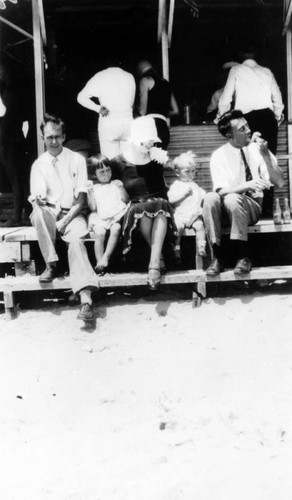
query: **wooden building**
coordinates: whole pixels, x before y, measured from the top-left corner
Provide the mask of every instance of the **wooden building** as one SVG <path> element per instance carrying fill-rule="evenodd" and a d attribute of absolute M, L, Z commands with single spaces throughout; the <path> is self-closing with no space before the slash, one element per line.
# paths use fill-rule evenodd
<path fill-rule="evenodd" d="M 81 107 L 76 101 L 76 95 L 90 76 L 103 68 L 105 57 L 118 52 L 131 72 L 140 57 L 149 58 L 170 81 L 181 110 L 180 116 L 172 124 L 172 151 L 177 151 L 177 140 L 182 148 L 192 146 L 192 141 L 183 142 L 182 138 L 194 135 L 194 149 L 200 148 L 200 138 L 205 137 L 201 155 L 207 157 L 206 144 L 210 137 L 209 154 L 214 148 L 215 125 L 205 125 L 203 136 L 200 131 L 206 118 L 206 108 L 212 94 L 217 89 L 220 70 L 224 62 L 236 59 L 238 47 L 245 42 L 251 42 L 258 46 L 260 58 L 258 62 L 271 68 L 281 88 L 285 104 L 285 125 L 282 129 L 280 154 L 285 156 L 287 175 L 286 191 L 290 192 L 291 168 L 289 155 L 292 145 L 290 126 L 292 109 L 291 100 L 292 63 L 291 48 L 291 0 L 173 0 L 0 0 L 0 23 L 1 62 L 11 64 L 16 70 L 21 87 L 23 81 L 34 91 L 35 97 L 31 103 L 36 119 L 37 131 L 45 109 L 65 116 L 66 121 L 77 126 L 71 133 L 93 134 L 96 129 L 96 117 L 92 112 Z M 186 135 L 182 128 L 184 124 L 183 108 L 184 104 L 190 105 L 192 133 L 189 127 Z M 37 152 L 43 151 L 43 145 L 40 137 L 37 133 Z"/>

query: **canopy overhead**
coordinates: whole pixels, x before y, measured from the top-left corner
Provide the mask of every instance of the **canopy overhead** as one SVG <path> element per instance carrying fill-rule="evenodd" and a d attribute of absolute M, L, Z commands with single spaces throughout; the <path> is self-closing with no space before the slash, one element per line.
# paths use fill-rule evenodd
<path fill-rule="evenodd" d="M 8 25 L 1 22 L 1 57 L 14 62 L 24 74 L 32 78 L 44 68 L 46 87 L 54 78 L 63 78 L 62 72 L 69 70 L 74 75 L 76 86 L 80 88 L 90 76 L 104 67 L 105 60 L 109 55 L 119 53 L 130 71 L 134 71 L 135 63 L 139 58 L 147 58 L 170 79 L 180 105 L 190 102 L 200 115 L 200 106 L 205 107 L 210 96 L 218 86 L 218 72 L 224 62 L 235 59 L 239 44 L 252 41 L 259 47 L 261 63 L 272 68 L 285 94 L 286 80 L 285 40 L 282 36 L 283 24 L 283 0 L 174 0 L 78 0 L 18 0 L 17 5 L 6 1 L 6 9 L 0 12 L 7 21 L 21 28 L 23 32 L 13 29 Z M 161 30 L 161 15 L 163 3 L 167 7 L 164 22 L 165 31 Z M 197 5 L 198 15 L 194 16 L 191 7 L 192 3 Z M 32 6 L 38 11 L 38 23 L 32 13 Z M 48 43 L 43 50 L 41 38 Z M 33 45 L 31 38 L 33 31 L 35 36 Z M 36 52 L 39 61 L 36 69 Z M 170 58 L 168 48 L 171 41 Z M 286 25 L 291 21 L 286 17 Z M 39 82 L 38 91 L 42 92 Z"/>

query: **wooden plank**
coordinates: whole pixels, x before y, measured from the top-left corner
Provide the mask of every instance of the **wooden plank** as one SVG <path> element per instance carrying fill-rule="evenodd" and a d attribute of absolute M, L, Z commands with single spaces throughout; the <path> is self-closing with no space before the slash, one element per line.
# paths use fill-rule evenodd
<path fill-rule="evenodd" d="M 11 228 L 0 227 L 0 241 L 4 241 L 6 237 L 7 236 L 19 230 L 19 228 L 15 228 L 9 227 Z"/>
<path fill-rule="evenodd" d="M 5 243 L 10 242 L 24 242 L 37 241 L 36 231 L 34 227 L 24 227 L 20 228 L 11 228 L 7 230 L 6 228 L 0 228 L 4 230 L 2 239 L 5 238 Z M 292 221 L 288 224 L 275 225 L 271 219 L 265 220 L 261 220 L 255 225 L 248 228 L 249 233 L 264 233 L 287 232 L 292 232 Z M 189 236 L 195 235 L 192 229 L 186 229 L 184 235 Z M 223 229 L 223 233 L 227 234 L 231 230 L 227 227 Z M 95 236 L 91 232 L 91 238 L 84 239 L 89 242 Z M 1 232 L 0 230 L 0 241 L 1 239 Z"/>
<path fill-rule="evenodd" d="M 5 236 L 5 242 L 24 241 L 37 241 L 36 231 L 34 227 L 24 227 L 20 228 L 16 228 L 18 229 L 13 232 L 9 233 Z"/>
<path fill-rule="evenodd" d="M 252 234 L 255 233 L 281 233 L 292 232 L 292 222 L 285 224 L 275 225 L 271 219 L 264 219 L 259 221 L 253 226 L 248 226 L 248 233 Z M 194 229 L 185 229 L 183 235 L 186 236 L 195 236 Z M 222 234 L 230 234 L 230 227 L 222 227 Z"/>
<path fill-rule="evenodd" d="M 21 261 L 21 247 L 20 243 L 14 242 L 16 243 L 9 243 L 3 242 L 1 243 L 0 244 L 0 263 L 6 263 L 17 262 Z"/>
<path fill-rule="evenodd" d="M 31 258 L 30 253 L 30 247 L 29 243 L 22 243 L 21 246 L 21 262 L 30 262 Z"/>
<path fill-rule="evenodd" d="M 4 278 L 0 278 L 0 291 L 21 291 L 71 289 L 70 281 L 69 278 L 57 278 L 50 283 L 40 283 L 38 277 L 30 276 L 24 276 L 16 277 L 11 276 Z M 121 287 L 142 286 L 147 285 L 147 273 L 122 273 L 118 274 L 109 274 L 99 277 L 99 282 L 100 288 L 112 288 Z M 167 273 L 161 277 L 161 285 L 196 283 L 204 276 L 204 272 L 199 270 L 188 270 L 184 271 L 173 271 Z"/>
<path fill-rule="evenodd" d="M 250 273 L 243 275 L 235 275 L 233 270 L 228 270 L 223 272 L 216 276 L 212 277 L 206 276 L 206 282 L 222 282 L 239 281 L 262 280 L 292 279 L 292 265 L 288 266 L 273 266 L 254 268 Z"/>

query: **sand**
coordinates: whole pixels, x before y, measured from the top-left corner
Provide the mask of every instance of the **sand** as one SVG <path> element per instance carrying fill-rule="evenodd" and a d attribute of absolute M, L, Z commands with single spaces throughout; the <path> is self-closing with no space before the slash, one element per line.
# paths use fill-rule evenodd
<path fill-rule="evenodd" d="M 291 500 L 292 484 L 291 464 L 292 452 L 292 296 L 288 287 L 276 289 L 263 289 L 254 292 L 209 298 L 197 309 L 192 308 L 189 295 L 179 290 L 145 297 L 118 294 L 104 296 L 95 306 L 96 325 L 89 330 L 76 317 L 78 308 L 55 302 L 44 302 L 40 308 L 20 310 L 17 319 L 7 322 L 4 313 L 0 315 L 1 393 L 0 455 L 1 459 L 0 500 Z"/>

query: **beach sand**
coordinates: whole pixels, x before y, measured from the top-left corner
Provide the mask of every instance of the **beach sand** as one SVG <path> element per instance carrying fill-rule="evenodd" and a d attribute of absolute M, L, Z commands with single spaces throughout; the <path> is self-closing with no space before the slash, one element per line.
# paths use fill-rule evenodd
<path fill-rule="evenodd" d="M 0 315 L 1 395 L 0 455 L 1 459 L 0 500 L 291 500 L 292 484 L 291 466 L 292 448 L 292 294 L 287 285 L 280 286 L 214 296 L 205 300 L 200 308 L 192 308 L 190 295 L 180 288 L 149 295 L 126 293 L 104 294 L 95 305 L 96 323 L 91 329 L 76 319 L 78 306 L 70 307 L 64 302 L 45 301 L 37 308 L 20 309 L 16 320 L 6 321 L 4 313 Z"/>

